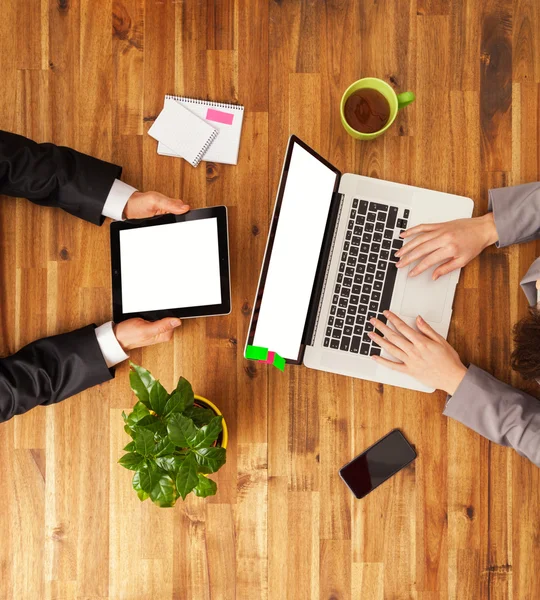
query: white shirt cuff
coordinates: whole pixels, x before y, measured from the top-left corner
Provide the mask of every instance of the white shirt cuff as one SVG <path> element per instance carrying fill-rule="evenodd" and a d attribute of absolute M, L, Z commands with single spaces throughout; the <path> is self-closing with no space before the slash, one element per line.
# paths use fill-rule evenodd
<path fill-rule="evenodd" d="M 137 189 L 117 179 L 115 179 L 102 210 L 102 215 L 118 221 L 123 220 L 123 212 L 129 198 Z"/>
<path fill-rule="evenodd" d="M 108 322 L 96 328 L 95 332 L 98 344 L 102 353 L 108 368 L 109 368 L 129 358 L 128 356 L 124 351 L 117 340 L 113 330 L 113 322 Z"/>

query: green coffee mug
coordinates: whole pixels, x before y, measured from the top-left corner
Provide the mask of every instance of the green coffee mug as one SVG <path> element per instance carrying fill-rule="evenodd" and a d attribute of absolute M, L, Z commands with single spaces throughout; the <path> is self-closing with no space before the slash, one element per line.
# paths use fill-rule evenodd
<path fill-rule="evenodd" d="M 380 79 L 371 77 L 361 79 L 350 85 L 342 96 L 340 107 L 341 120 L 344 128 L 353 138 L 364 140 L 371 140 L 383 134 L 392 124 L 397 116 L 398 110 L 412 103 L 415 99 L 414 93 L 409 91 L 400 94 L 396 94 L 392 87 L 386 82 Z M 344 114 L 345 103 L 350 96 L 355 92 L 367 88 L 374 89 L 383 95 L 386 99 L 390 108 L 390 115 L 388 120 L 384 127 L 377 131 L 372 133 L 362 133 L 352 128 L 347 121 Z"/>

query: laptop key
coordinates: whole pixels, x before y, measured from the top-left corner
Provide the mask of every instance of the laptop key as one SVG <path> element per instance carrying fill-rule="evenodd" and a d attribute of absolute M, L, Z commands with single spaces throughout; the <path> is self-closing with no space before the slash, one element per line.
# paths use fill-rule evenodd
<path fill-rule="evenodd" d="M 357 325 L 364 325 L 365 321 L 365 315 L 359 314 L 358 316 L 357 314 L 356 321 Z"/>
<path fill-rule="evenodd" d="M 350 303 L 356 305 L 359 303 L 359 296 L 357 295 L 351 295 L 350 298 Z"/>
<path fill-rule="evenodd" d="M 388 239 L 384 239 L 382 243 L 382 248 L 388 250 L 390 250 L 391 246 L 391 241 Z"/>
<path fill-rule="evenodd" d="M 376 311 L 378 308 L 378 303 L 373 301 L 369 303 L 369 309 L 373 311 Z"/>
<path fill-rule="evenodd" d="M 377 254 L 373 253 L 370 253 L 369 256 L 369 262 L 372 263 L 376 264 L 378 259 L 378 258 Z"/>
<path fill-rule="evenodd" d="M 356 267 L 356 272 L 361 274 L 365 273 L 365 268 L 366 270 L 365 264 L 359 263 L 358 263 Z"/>
<path fill-rule="evenodd" d="M 376 279 L 381 281 L 384 280 L 384 271 L 378 270 L 376 273 L 375 277 Z"/>
<path fill-rule="evenodd" d="M 358 258 L 359 262 L 364 263 L 368 262 L 367 261 L 368 255 L 366 254 L 360 254 Z"/>
<path fill-rule="evenodd" d="M 354 274 L 354 270 L 352 267 L 348 266 L 345 270 L 345 275 L 349 277 L 352 277 Z"/>
<path fill-rule="evenodd" d="M 352 209 L 350 214 L 350 218 L 353 219 L 357 218 L 356 217 L 356 210 L 354 209 Z"/>
<path fill-rule="evenodd" d="M 361 306 L 358 306 L 358 313 L 360 313 L 362 315 L 366 315 L 367 311 L 367 306 L 363 305 L 359 305 Z"/>
<path fill-rule="evenodd" d="M 385 270 L 387 265 L 386 261 L 380 260 L 379 261 L 377 267 L 377 268 L 381 270 Z"/>
<path fill-rule="evenodd" d="M 380 249 L 380 244 L 378 243 L 373 243 L 371 247 L 371 251 L 375 253 L 379 253 Z"/>
<path fill-rule="evenodd" d="M 336 313 L 337 308 L 336 305 L 332 305 L 330 310 L 330 314 L 333 315 L 337 314 Z"/>
<path fill-rule="evenodd" d="M 328 347 L 330 343 L 330 338 L 326 337 L 324 340 L 324 347 Z"/>
<path fill-rule="evenodd" d="M 358 325 L 357 324 L 354 328 L 354 334 L 357 335 L 361 336 L 363 334 L 364 330 L 362 326 Z"/>
<path fill-rule="evenodd" d="M 365 225 L 365 230 L 371 233 L 374 229 L 374 227 L 373 223 L 367 222 Z"/>
<path fill-rule="evenodd" d="M 386 250 L 382 250 L 380 253 L 380 258 L 384 260 L 388 260 L 389 256 L 389 252 Z"/>
<path fill-rule="evenodd" d="M 376 267 L 376 265 L 372 263 L 368 263 L 367 266 L 367 270 L 368 274 L 372 274 L 375 273 Z"/>
<path fill-rule="evenodd" d="M 349 241 L 351 240 L 352 235 L 352 231 L 348 229 L 346 233 L 346 240 Z"/>
<path fill-rule="evenodd" d="M 330 347 L 333 349 L 339 349 L 339 340 L 332 338 L 330 343 Z"/>
<path fill-rule="evenodd" d="M 345 277 L 343 280 L 343 286 L 350 287 L 352 284 L 352 279 L 349 277 Z"/>
<path fill-rule="evenodd" d="M 386 229 L 384 233 L 384 238 L 388 239 L 392 239 L 393 237 L 393 230 L 387 229 Z"/>
<path fill-rule="evenodd" d="M 342 254 L 341 261 L 344 262 L 347 260 L 347 254 L 346 252 L 342 252 Z"/>
<path fill-rule="evenodd" d="M 350 255 L 355 257 L 357 256 L 359 251 L 358 247 L 354 246 L 350 248 Z"/>
<path fill-rule="evenodd" d="M 350 230 L 354 227 L 354 222 L 353 220 L 349 220 L 348 227 L 349 231 Z"/>
<path fill-rule="evenodd" d="M 364 331 L 369 332 L 374 330 L 374 326 L 369 322 L 367 322 L 364 327 Z"/>
<path fill-rule="evenodd" d="M 364 333 L 362 337 L 362 340 L 367 343 L 369 344 L 372 341 L 367 333 Z"/>
<path fill-rule="evenodd" d="M 353 202 L 352 204 L 353 208 L 357 208 L 359 203 L 359 200 L 355 198 L 354 200 L 353 198 Z"/>
<path fill-rule="evenodd" d="M 341 284 L 343 280 L 343 276 L 342 273 L 338 273 L 337 279 L 336 281 Z"/>
<path fill-rule="evenodd" d="M 357 306 L 352 304 L 350 305 L 349 305 L 347 309 L 347 313 L 351 315 L 355 315 L 357 311 Z"/>
<path fill-rule="evenodd" d="M 385 227 L 383 222 L 377 222 L 375 226 L 375 231 L 380 233 L 384 231 Z"/>
<path fill-rule="evenodd" d="M 363 278 L 361 274 L 357 274 L 356 276 L 355 274 L 354 280 L 355 284 L 361 284 L 363 280 Z"/>
<path fill-rule="evenodd" d="M 365 276 L 364 282 L 365 280 L 365 282 L 370 284 L 373 283 L 374 279 L 374 277 L 372 273 L 366 273 Z"/>
<path fill-rule="evenodd" d="M 367 222 L 374 223 L 376 219 L 376 216 L 374 212 L 369 212 L 367 215 L 366 220 L 367 218 Z"/>
<path fill-rule="evenodd" d="M 403 229 L 405 229 L 407 225 L 407 221 L 403 219 L 398 219 L 396 224 L 398 228 Z"/>
<path fill-rule="evenodd" d="M 378 318 L 381 322 L 385 324 L 387 323 L 387 319 L 383 314 L 379 314 L 378 317 Z"/>
<path fill-rule="evenodd" d="M 353 316 L 348 314 L 345 320 L 346 325 L 354 325 L 355 321 Z"/>
<path fill-rule="evenodd" d="M 350 266 L 354 266 L 356 263 L 356 257 L 350 256 L 347 261 L 347 264 Z"/>
<path fill-rule="evenodd" d="M 383 289 L 382 293 L 382 297 L 380 303 L 380 312 L 382 312 L 389 309 L 393 292 L 395 282 L 397 274 L 397 267 L 393 264 L 389 264 Z"/>
<path fill-rule="evenodd" d="M 361 303 L 364 304 L 368 304 L 369 300 L 369 296 L 365 294 L 362 294 L 361 297 Z"/>
<path fill-rule="evenodd" d="M 388 219 L 387 224 L 388 227 L 394 229 L 398 212 L 398 211 L 397 207 L 390 207 Z"/>
<path fill-rule="evenodd" d="M 380 292 L 376 291 L 373 291 L 371 295 L 372 300 L 376 301 L 377 302 L 379 301 L 381 296 Z"/>
<path fill-rule="evenodd" d="M 392 243 L 392 247 L 397 250 L 398 250 L 402 247 L 404 242 L 403 241 L 402 239 L 394 239 Z"/>
<path fill-rule="evenodd" d="M 359 236 L 362 235 L 363 230 L 361 229 L 363 228 L 358 225 L 354 227 L 354 234 L 355 236 Z"/>
<path fill-rule="evenodd" d="M 344 322 L 342 318 L 336 318 L 335 321 L 335 327 L 341 329 L 343 328 Z"/>
<path fill-rule="evenodd" d="M 346 298 L 349 297 L 350 293 L 350 289 L 345 287 L 343 287 L 341 291 L 341 296 Z"/>
<path fill-rule="evenodd" d="M 332 316 L 330 316 L 328 320 L 328 325 L 331 326 L 334 324 L 334 317 Z"/>
<path fill-rule="evenodd" d="M 352 293 L 357 295 L 361 293 L 361 286 L 356 284 L 352 286 Z M 368 286 L 364 286 L 364 288 L 366 287 L 370 287 Z"/>
<path fill-rule="evenodd" d="M 372 312 L 369 312 L 367 315 L 367 321 L 369 321 L 377 316 L 376 313 Z"/>
<path fill-rule="evenodd" d="M 350 351 L 354 353 L 358 353 L 359 351 L 360 345 L 360 341 L 361 341 L 359 336 L 353 336 L 352 339 Z"/>
<path fill-rule="evenodd" d="M 350 326 L 345 326 L 343 330 L 344 335 L 347 336 L 351 336 L 353 331 L 353 328 Z"/>
<path fill-rule="evenodd" d="M 345 269 L 345 265 L 344 263 L 340 263 L 339 268 L 339 272 L 342 273 L 343 273 Z"/>
<path fill-rule="evenodd" d="M 362 243 L 360 247 L 361 252 L 364 253 L 368 253 L 369 251 L 369 244 L 365 243 Z M 361 259 L 362 261 L 362 256 Z"/>
<path fill-rule="evenodd" d="M 339 284 L 336 284 L 335 289 L 335 294 L 339 294 L 341 287 Z"/>
<path fill-rule="evenodd" d="M 359 246 L 361 238 L 358 236 L 352 236 L 351 243 L 354 246 Z"/>
<path fill-rule="evenodd" d="M 326 336 L 331 336 L 332 334 L 332 327 L 327 327 L 326 332 Z"/>
<path fill-rule="evenodd" d="M 373 241 L 378 243 L 382 241 L 382 234 L 379 232 L 375 232 L 373 235 Z"/>
<path fill-rule="evenodd" d="M 347 240 L 344 244 L 343 249 L 346 252 L 350 251 L 349 250 L 350 245 L 348 241 Z"/>
<path fill-rule="evenodd" d="M 362 237 L 362 242 L 368 244 L 370 243 L 372 239 L 372 235 L 370 233 L 364 232 L 363 236 Z"/>
<path fill-rule="evenodd" d="M 386 214 L 383 212 L 379 212 L 377 215 L 377 221 L 386 221 Z"/>
<path fill-rule="evenodd" d="M 360 203 L 359 211 L 361 214 L 365 214 L 367 211 L 368 206 L 368 202 L 365 200 L 361 200 Z"/>
<path fill-rule="evenodd" d="M 410 213 L 409 209 L 405 209 L 404 212 L 403 218 L 408 220 Z"/>
<path fill-rule="evenodd" d="M 357 225 L 358 225 L 363 227 L 365 223 L 365 217 L 363 216 L 357 215 L 356 220 Z"/>
<path fill-rule="evenodd" d="M 365 283 L 362 289 L 364 294 L 368 294 L 368 296 L 371 292 L 371 286 Z"/>
<path fill-rule="evenodd" d="M 333 329 L 332 336 L 333 338 L 337 339 L 341 338 L 342 333 L 341 330 L 335 329 Z"/>
<path fill-rule="evenodd" d="M 340 348 L 340 350 L 344 351 L 348 351 L 349 350 L 350 342 L 350 337 L 343 337 L 341 341 Z"/>
<path fill-rule="evenodd" d="M 343 308 L 338 308 L 337 311 L 336 316 L 340 318 L 344 318 L 346 314 L 345 309 Z"/>
<path fill-rule="evenodd" d="M 391 251 L 390 262 L 396 262 L 400 259 L 396 255 L 397 250 L 393 250 Z"/>
<path fill-rule="evenodd" d="M 345 308 L 348 306 L 348 302 L 346 298 L 342 297 L 340 297 L 339 302 L 339 307 L 344 308 Z"/>
<path fill-rule="evenodd" d="M 381 352 L 381 348 L 378 346 L 375 345 L 371 347 L 370 354 L 371 356 L 376 355 L 376 356 L 380 356 Z"/>
<path fill-rule="evenodd" d="M 360 354 L 365 355 L 369 355 L 369 348 L 370 348 L 369 344 L 362 344 L 360 348 Z"/>

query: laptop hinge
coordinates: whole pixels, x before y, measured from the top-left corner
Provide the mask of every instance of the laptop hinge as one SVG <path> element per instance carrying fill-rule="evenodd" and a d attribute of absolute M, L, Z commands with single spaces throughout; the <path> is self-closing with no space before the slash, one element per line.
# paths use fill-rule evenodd
<path fill-rule="evenodd" d="M 309 308 L 306 323 L 302 340 L 303 345 L 312 345 L 314 341 L 319 319 L 322 304 L 322 300 L 326 287 L 329 269 L 334 249 L 337 232 L 337 224 L 341 215 L 344 195 L 336 191 L 334 192 L 322 246 Z"/>

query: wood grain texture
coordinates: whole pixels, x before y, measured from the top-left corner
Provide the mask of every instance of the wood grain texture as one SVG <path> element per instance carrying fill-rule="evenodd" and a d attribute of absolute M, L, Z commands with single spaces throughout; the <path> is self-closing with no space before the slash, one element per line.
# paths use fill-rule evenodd
<path fill-rule="evenodd" d="M 147 366 L 169 387 L 182 374 L 223 409 L 231 434 L 227 464 L 218 475 L 219 494 L 205 501 L 192 497 L 168 511 L 140 503 L 130 487 L 130 473 L 116 464 L 126 442 L 120 412 L 133 405 L 125 365 L 118 367 L 116 379 L 51 408 L 39 409 L 0 426 L 0 479 L 4 488 L 0 525 L 0 600 L 444 600 L 536 600 L 540 595 L 536 563 L 540 560 L 540 471 L 514 452 L 493 445 L 465 427 L 442 416 L 444 394 L 427 395 L 289 366 L 284 374 L 241 358 L 288 134 L 296 132 L 342 170 L 471 196 L 478 216 L 487 210 L 487 189 L 540 179 L 540 8 L 536 0 L 326 0 L 41 0 L 3 2 L 0 23 L 0 126 L 37 139 L 68 145 L 123 166 L 123 180 L 142 189 L 157 189 L 198 207 L 225 204 L 229 207 L 233 312 L 227 317 L 186 321 L 171 344 L 132 352 L 132 359 Z M 36 207 L 25 200 L 0 199 L 0 353 L 6 356 L 32 340 L 111 318 L 108 232 L 56 210 Z M 458 288 L 449 338 L 462 356 L 518 387 L 531 390 L 509 367 L 512 323 L 526 312 L 526 303 L 517 283 L 540 250 L 540 241 L 501 250 L 491 248 L 465 269 Z M 244 104 L 246 110 L 238 167 L 207 163 L 195 169 L 183 161 L 156 155 L 156 142 L 146 135 L 168 92 Z M 369 75 L 384 78 L 398 91 L 415 90 L 417 101 L 400 114 L 386 136 L 365 145 L 352 140 L 339 123 L 339 101 L 344 90 L 354 79 Z M 400 427 L 417 448 L 418 460 L 363 501 L 355 501 L 337 476 L 338 468 L 391 429 Z"/>

